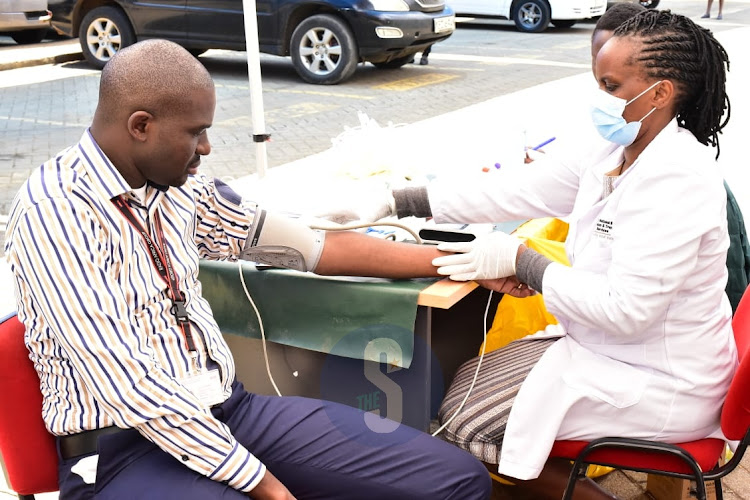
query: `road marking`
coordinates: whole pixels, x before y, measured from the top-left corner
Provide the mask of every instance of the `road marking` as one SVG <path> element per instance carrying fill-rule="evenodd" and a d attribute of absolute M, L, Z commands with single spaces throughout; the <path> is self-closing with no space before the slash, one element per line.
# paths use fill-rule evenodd
<path fill-rule="evenodd" d="M 570 63 L 537 59 L 519 58 L 465 55 L 449 54 L 443 53 L 437 54 L 431 53 L 429 57 L 432 60 L 458 61 L 469 62 L 479 62 L 491 64 L 500 64 L 504 65 L 511 64 L 517 64 L 543 66 L 564 67 L 571 68 L 590 69 L 590 64 Z"/>
<path fill-rule="evenodd" d="M 80 127 L 84 128 L 89 126 L 91 123 L 75 123 L 56 121 L 36 119 L 36 118 L 9 117 L 5 117 L 4 120 L 20 122 L 41 124 L 44 125 L 60 126 L 69 127 Z"/>
<path fill-rule="evenodd" d="M 306 90 L 278 89 L 266 88 L 262 89 L 264 93 L 284 93 L 293 94 L 314 95 L 327 97 L 346 98 L 361 100 L 370 100 L 375 99 L 375 97 L 362 95 L 320 91 Z M 215 84 L 215 87 L 219 88 L 240 89 L 247 89 L 249 88 L 248 84 Z"/>
<path fill-rule="evenodd" d="M 266 118 L 269 122 L 275 119 L 286 120 L 290 118 L 296 118 L 341 108 L 341 105 L 316 103 L 301 103 L 276 109 L 266 112 Z"/>
<path fill-rule="evenodd" d="M 366 100 L 371 100 L 376 97 L 370 96 L 330 92 L 315 91 L 301 90 L 279 89 L 265 89 L 266 92 L 299 94 L 325 96 L 340 98 L 340 97 L 353 99 Z"/>
<path fill-rule="evenodd" d="M 266 110 L 264 116 L 266 123 L 272 123 L 287 120 L 291 118 L 297 118 L 340 108 L 340 105 L 315 103 L 302 103 L 276 109 Z M 251 116 L 248 114 L 218 122 L 217 124 L 223 126 L 252 127 Z"/>
<path fill-rule="evenodd" d="M 429 73 L 427 74 L 419 75 L 375 86 L 374 88 L 395 91 L 403 91 L 412 90 L 412 89 L 443 82 L 458 78 L 458 75 L 453 74 Z"/>

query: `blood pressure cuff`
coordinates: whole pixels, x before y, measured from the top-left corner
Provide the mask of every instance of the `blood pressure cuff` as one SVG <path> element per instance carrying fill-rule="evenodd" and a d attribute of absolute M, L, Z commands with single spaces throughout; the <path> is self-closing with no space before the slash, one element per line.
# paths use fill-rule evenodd
<path fill-rule="evenodd" d="M 296 219 L 261 210 L 256 215 L 254 223 L 239 258 L 262 264 L 293 269 L 300 271 L 314 271 L 317 266 L 322 252 L 325 236 L 325 232 L 312 229 Z"/>

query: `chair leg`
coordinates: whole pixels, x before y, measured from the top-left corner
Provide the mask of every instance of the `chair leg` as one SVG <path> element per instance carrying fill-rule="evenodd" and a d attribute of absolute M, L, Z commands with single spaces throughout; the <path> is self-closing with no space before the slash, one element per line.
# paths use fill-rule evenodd
<path fill-rule="evenodd" d="M 703 481 L 699 480 L 695 480 L 696 488 L 694 492 L 698 500 L 707 500 L 705 487 L 705 483 Z"/>
<path fill-rule="evenodd" d="M 714 482 L 715 490 L 715 494 L 716 500 L 723 500 L 723 494 L 721 482 L 720 478 L 717 478 Z"/>
<path fill-rule="evenodd" d="M 585 472 L 588 468 L 588 464 L 576 461 L 575 461 L 571 470 L 567 485 L 563 496 L 563 500 L 572 500 L 575 487 L 578 480 L 585 477 Z"/>
<path fill-rule="evenodd" d="M 35 500 L 35 496 L 33 494 L 31 495 L 24 495 L 18 494 L 18 496 L 19 500 Z"/>

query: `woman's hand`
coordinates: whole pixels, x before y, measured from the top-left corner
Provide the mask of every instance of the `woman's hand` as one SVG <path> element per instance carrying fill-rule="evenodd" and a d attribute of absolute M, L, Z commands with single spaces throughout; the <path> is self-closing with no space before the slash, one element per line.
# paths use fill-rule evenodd
<path fill-rule="evenodd" d="M 454 281 L 489 280 L 516 275 L 516 259 L 525 248 L 521 240 L 514 236 L 500 231 L 495 231 L 478 237 L 470 242 L 440 243 L 437 250 L 454 253 L 435 258 L 431 263 L 438 268 L 437 272 L 441 275 L 448 275 Z"/>
<path fill-rule="evenodd" d="M 521 282 L 514 275 L 509 277 L 489 280 L 477 280 L 477 283 L 481 286 L 494 291 L 510 295 L 514 297 L 522 298 L 531 296 L 536 294 L 537 292 Z"/>

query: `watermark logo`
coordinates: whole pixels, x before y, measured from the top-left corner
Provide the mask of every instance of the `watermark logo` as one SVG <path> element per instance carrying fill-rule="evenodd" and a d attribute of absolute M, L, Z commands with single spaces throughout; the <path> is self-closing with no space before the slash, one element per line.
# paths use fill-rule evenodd
<path fill-rule="evenodd" d="M 431 419 L 435 416 L 444 391 L 442 372 L 436 358 L 426 343 L 412 332 L 394 325 L 378 324 L 360 328 L 343 337 L 331 350 L 327 357 L 321 373 L 321 399 L 340 403 L 362 410 L 357 421 L 337 422 L 340 416 L 331 414 L 331 418 L 339 429 L 350 437 L 374 447 L 392 446 L 413 438 L 415 434 L 411 428 L 427 430 Z"/>

